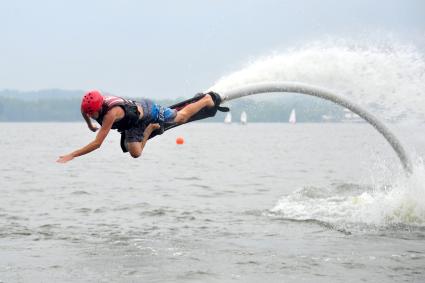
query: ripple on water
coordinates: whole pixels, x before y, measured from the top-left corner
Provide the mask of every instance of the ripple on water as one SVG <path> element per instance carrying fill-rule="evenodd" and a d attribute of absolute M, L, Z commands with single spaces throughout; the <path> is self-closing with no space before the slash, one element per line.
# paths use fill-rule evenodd
<path fill-rule="evenodd" d="M 184 274 L 177 276 L 178 279 L 185 280 L 207 280 L 207 278 L 211 278 L 218 279 L 219 277 L 219 275 L 215 273 L 209 271 L 203 270 L 196 270 L 192 271 L 188 271 L 184 272 Z"/>
<path fill-rule="evenodd" d="M 97 214 L 101 213 L 104 213 L 109 210 L 107 207 L 99 207 L 101 208 L 97 208 L 92 212 Z"/>
<path fill-rule="evenodd" d="M 78 209 L 74 209 L 74 211 L 79 212 L 77 213 L 87 214 L 91 212 L 93 210 L 89 208 L 76 208 Z"/>
<path fill-rule="evenodd" d="M 90 195 L 90 193 L 86 191 L 82 190 L 76 190 L 78 191 L 74 191 L 70 194 L 75 195 Z"/>
<path fill-rule="evenodd" d="M 177 177 L 173 178 L 176 180 L 191 181 L 198 180 L 196 181 L 201 181 L 202 179 L 197 176 L 191 176 L 189 177 Z"/>
<path fill-rule="evenodd" d="M 158 216 L 164 216 L 169 213 L 173 213 L 175 211 L 173 210 L 162 208 L 158 208 L 156 209 L 150 210 L 141 212 L 140 215 L 147 216 L 155 217 Z"/>
<path fill-rule="evenodd" d="M 204 189 L 211 189 L 211 186 L 203 184 L 200 184 L 194 183 L 189 185 L 192 187 Z"/>

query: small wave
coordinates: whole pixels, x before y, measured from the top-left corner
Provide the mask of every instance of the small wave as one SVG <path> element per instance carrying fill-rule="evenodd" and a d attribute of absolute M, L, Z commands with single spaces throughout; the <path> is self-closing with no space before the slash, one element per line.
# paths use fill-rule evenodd
<path fill-rule="evenodd" d="M 197 270 L 193 271 L 188 271 L 183 274 L 184 275 L 178 276 L 179 279 L 188 280 L 203 280 L 207 278 L 218 278 L 218 274 L 213 273 L 209 271 L 200 270 Z"/>
<path fill-rule="evenodd" d="M 139 214 L 146 216 L 153 216 L 151 217 L 160 216 L 164 216 L 169 213 L 173 212 L 175 211 L 163 208 L 157 208 L 159 209 L 155 209 L 142 212 Z"/>
<path fill-rule="evenodd" d="M 205 189 L 210 189 L 211 187 L 211 186 L 203 184 L 197 184 L 193 183 L 195 184 L 191 184 L 189 185 L 196 188 Z"/>
<path fill-rule="evenodd" d="M 342 226 L 314 219 L 308 219 L 300 220 L 282 217 L 281 217 L 277 214 L 271 212 L 267 214 L 275 219 L 276 219 L 289 222 L 301 223 L 312 224 L 320 226 L 328 230 L 333 230 L 342 233 L 346 235 L 351 235 L 352 233 L 347 229 Z"/>
<path fill-rule="evenodd" d="M 76 212 L 86 214 L 92 212 L 92 209 L 88 208 L 77 208 L 79 209 L 74 209 Z"/>
<path fill-rule="evenodd" d="M 61 225 L 59 224 L 45 224 L 38 227 L 41 229 L 52 229 L 61 227 Z"/>
<path fill-rule="evenodd" d="M 34 233 L 30 228 L 23 225 L 21 225 L 17 223 L 9 223 L 11 224 L 3 227 L 0 227 L 0 238 L 9 238 L 9 237 L 13 238 L 25 236 L 30 236 Z"/>
<path fill-rule="evenodd" d="M 96 208 L 93 212 L 94 213 L 103 213 L 109 210 L 107 207 L 98 207 L 100 208 Z"/>
<path fill-rule="evenodd" d="M 79 191 L 75 191 L 70 194 L 74 195 L 87 195 L 91 194 L 87 192 L 82 190 L 77 190 Z"/>
<path fill-rule="evenodd" d="M 372 186 L 349 184 L 334 184 L 327 188 L 311 187 L 304 187 L 287 196 L 282 197 L 276 205 L 270 210 L 271 216 L 279 216 L 285 219 L 301 221 L 318 221 L 322 223 L 327 223 L 336 227 L 343 227 L 380 230 L 393 231 L 417 231 L 421 233 L 425 232 L 425 187 L 425 171 L 423 166 L 417 166 L 412 176 L 399 176 L 389 185 L 376 184 Z"/>

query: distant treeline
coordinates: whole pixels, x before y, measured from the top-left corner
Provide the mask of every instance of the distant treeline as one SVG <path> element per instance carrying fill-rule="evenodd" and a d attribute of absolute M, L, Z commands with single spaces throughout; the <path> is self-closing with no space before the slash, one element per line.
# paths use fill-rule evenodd
<path fill-rule="evenodd" d="M 44 92 L 39 92 L 22 95 L 22 93 L 10 91 L 0 91 L 0 121 L 5 122 L 57 121 L 61 122 L 70 121 L 82 121 L 80 107 L 82 92 L 76 91 L 71 91 L 52 90 Z M 247 113 L 249 122 L 288 122 L 289 116 L 292 109 L 296 110 L 297 118 L 297 122 L 321 122 L 323 115 L 332 117 L 332 121 L 338 121 L 342 119 L 343 115 L 343 109 L 335 104 L 317 98 L 293 94 L 289 94 L 284 96 L 271 99 L 269 98 L 263 100 L 259 99 L 245 98 L 232 101 L 226 104 L 230 107 L 234 122 L 238 121 L 242 110 Z M 183 100 L 183 98 L 171 100 L 153 100 L 161 105 L 168 106 Z M 226 114 L 220 112 L 213 118 L 207 119 L 206 121 L 214 122 L 223 121 Z"/>

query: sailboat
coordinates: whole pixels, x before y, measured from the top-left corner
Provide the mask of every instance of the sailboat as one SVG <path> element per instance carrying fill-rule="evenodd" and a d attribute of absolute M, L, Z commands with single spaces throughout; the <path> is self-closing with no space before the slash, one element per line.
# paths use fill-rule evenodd
<path fill-rule="evenodd" d="M 292 109 L 291 114 L 290 112 L 289 123 L 294 124 L 296 123 L 296 114 L 295 109 Z"/>
<path fill-rule="evenodd" d="M 342 118 L 341 122 L 346 123 L 361 123 L 365 121 L 358 115 L 352 112 L 348 109 L 345 108 L 343 111 L 344 115 L 343 120 Z"/>
<path fill-rule="evenodd" d="M 232 117 L 231 112 L 227 112 L 227 114 L 224 120 L 224 123 L 227 124 L 231 124 L 232 120 Z"/>
<path fill-rule="evenodd" d="M 246 125 L 247 123 L 247 115 L 245 111 L 242 111 L 240 118 L 240 121 L 242 125 Z"/>

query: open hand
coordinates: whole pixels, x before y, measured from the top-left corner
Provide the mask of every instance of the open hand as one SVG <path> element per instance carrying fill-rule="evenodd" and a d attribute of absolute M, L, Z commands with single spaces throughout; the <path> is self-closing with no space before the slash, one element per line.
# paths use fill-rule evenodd
<path fill-rule="evenodd" d="M 67 155 L 61 156 L 60 156 L 58 160 L 55 162 L 61 163 L 65 163 L 75 158 L 70 154 Z"/>

